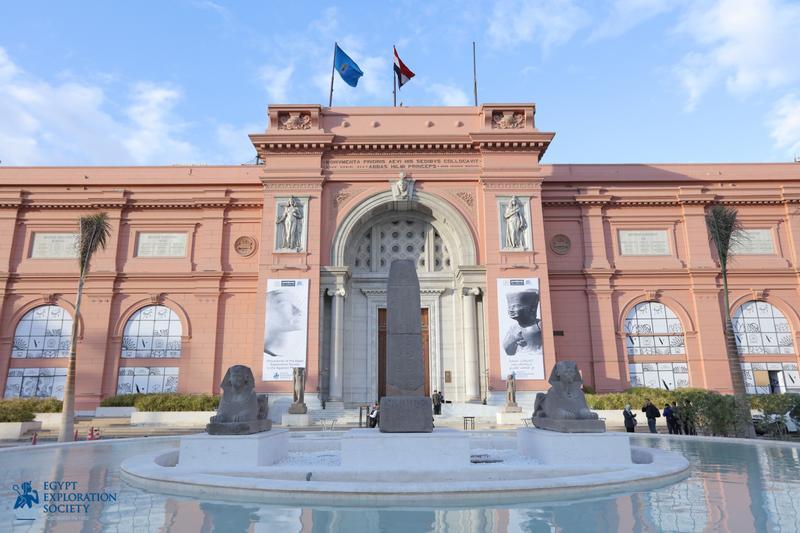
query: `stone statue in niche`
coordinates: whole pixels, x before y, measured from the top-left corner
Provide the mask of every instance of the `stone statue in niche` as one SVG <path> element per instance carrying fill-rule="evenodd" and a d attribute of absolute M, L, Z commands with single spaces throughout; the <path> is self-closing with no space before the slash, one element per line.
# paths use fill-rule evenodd
<path fill-rule="evenodd" d="M 599 419 L 597 414 L 589 409 L 582 388 L 583 382 L 576 363 L 572 361 L 560 361 L 554 366 L 548 381 L 551 387 L 547 393 L 537 393 L 532 421 L 537 428 L 560 432 L 575 433 L 605 432 L 605 422 Z"/>
<path fill-rule="evenodd" d="M 504 212 L 505 226 L 505 231 L 504 240 L 505 248 L 514 249 L 525 248 L 525 230 L 528 228 L 523 205 L 515 195 L 508 203 Z"/>
<path fill-rule="evenodd" d="M 507 376 L 506 384 L 507 388 L 506 393 L 507 394 L 506 401 L 506 405 L 504 409 L 505 412 L 521 412 L 522 409 L 517 405 L 516 400 L 516 383 L 515 374 L 513 373 Z"/>
<path fill-rule="evenodd" d="M 410 200 L 413 195 L 413 180 L 408 178 L 405 172 L 400 172 L 398 180 L 392 185 L 393 198 L 396 200 Z"/>
<path fill-rule="evenodd" d="M 279 118 L 279 129 L 292 130 L 306 130 L 311 128 L 311 116 L 307 113 L 284 113 Z"/>
<path fill-rule="evenodd" d="M 257 395 L 254 390 L 254 377 L 250 368 L 243 365 L 234 365 L 228 369 L 220 385 L 223 392 L 216 415 L 212 416 L 206 427 L 207 433 L 211 435 L 244 435 L 271 430 L 271 421 L 267 418 L 268 412 L 268 399 L 266 395 Z"/>
<path fill-rule="evenodd" d="M 292 197 L 284 206 L 276 221 L 276 225 L 283 231 L 279 234 L 279 238 L 278 249 L 289 249 L 301 251 L 302 247 L 302 234 L 304 217 L 302 204 L 299 199 Z"/>
<path fill-rule="evenodd" d="M 524 122 L 525 116 L 523 112 L 519 111 L 495 111 L 492 115 L 492 124 L 494 128 L 503 129 L 515 129 L 524 128 Z"/>
<path fill-rule="evenodd" d="M 293 368 L 293 402 L 288 409 L 288 414 L 307 414 L 307 407 L 304 402 L 305 374 L 305 368 Z"/>

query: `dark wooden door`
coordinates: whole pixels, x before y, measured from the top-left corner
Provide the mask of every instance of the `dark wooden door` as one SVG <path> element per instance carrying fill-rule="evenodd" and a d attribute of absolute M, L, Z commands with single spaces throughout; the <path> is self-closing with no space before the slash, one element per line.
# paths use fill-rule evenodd
<path fill-rule="evenodd" d="M 378 308 L 378 378 L 379 384 L 378 388 L 379 398 L 386 396 L 386 345 L 387 323 L 387 313 L 385 308 Z M 421 308 L 421 330 L 424 368 L 424 394 L 430 397 L 429 360 L 429 331 L 428 308 Z"/>

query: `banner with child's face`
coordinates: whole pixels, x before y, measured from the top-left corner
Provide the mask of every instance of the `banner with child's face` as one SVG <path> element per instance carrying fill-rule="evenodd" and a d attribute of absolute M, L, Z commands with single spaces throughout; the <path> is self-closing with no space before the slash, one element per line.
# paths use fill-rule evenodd
<path fill-rule="evenodd" d="M 539 281 L 539 278 L 525 278 L 519 279 L 501 278 L 497 280 L 501 372 L 504 381 L 509 374 L 514 374 L 516 379 L 545 379 L 544 368 Z"/>

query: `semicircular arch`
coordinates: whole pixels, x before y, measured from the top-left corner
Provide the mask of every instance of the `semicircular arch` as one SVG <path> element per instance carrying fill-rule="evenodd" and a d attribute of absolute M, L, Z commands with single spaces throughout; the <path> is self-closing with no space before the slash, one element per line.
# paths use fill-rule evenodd
<path fill-rule="evenodd" d="M 398 202 L 394 199 L 391 191 L 384 191 L 367 198 L 361 202 L 348 213 L 337 227 L 332 243 L 330 260 L 333 266 L 346 266 L 346 249 L 370 221 L 376 217 L 393 211 L 399 214 L 410 211 L 417 211 L 430 215 L 430 223 L 451 247 L 450 253 L 454 260 L 454 267 L 462 265 L 473 265 L 477 263 L 476 233 L 467 219 L 451 204 L 439 196 L 422 191 L 415 191 L 415 200 Z"/>

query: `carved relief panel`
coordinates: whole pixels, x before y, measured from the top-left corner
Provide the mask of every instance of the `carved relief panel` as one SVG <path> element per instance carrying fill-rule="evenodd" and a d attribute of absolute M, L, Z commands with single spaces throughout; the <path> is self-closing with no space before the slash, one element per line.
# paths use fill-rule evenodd
<path fill-rule="evenodd" d="M 276 211 L 274 251 L 292 253 L 306 250 L 308 205 L 309 197 L 302 197 L 293 196 L 276 198 Z"/>
<path fill-rule="evenodd" d="M 531 218 L 529 197 L 517 196 L 497 197 L 497 205 L 499 221 L 499 239 L 501 251 L 528 251 L 532 249 L 532 235 L 530 225 Z"/>

